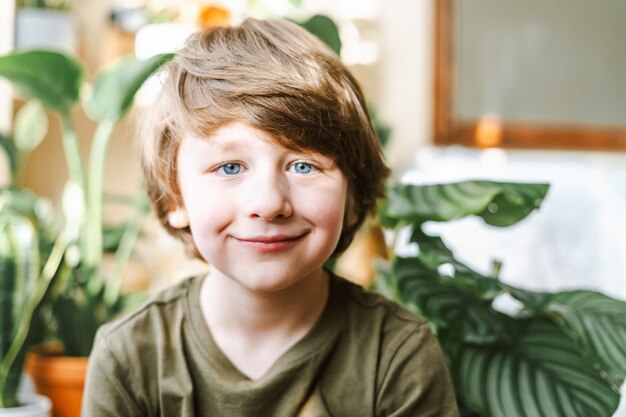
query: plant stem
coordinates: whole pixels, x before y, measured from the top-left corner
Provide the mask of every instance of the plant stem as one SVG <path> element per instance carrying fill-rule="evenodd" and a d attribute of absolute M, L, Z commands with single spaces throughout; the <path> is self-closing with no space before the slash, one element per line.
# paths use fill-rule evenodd
<path fill-rule="evenodd" d="M 75 204 L 80 204 L 81 211 L 78 215 L 81 219 L 72 219 L 79 224 L 78 235 L 81 251 L 81 256 L 85 256 L 88 245 L 89 238 L 85 230 L 85 210 L 87 194 L 85 175 L 83 165 L 80 148 L 77 135 L 72 122 L 70 112 L 65 112 L 60 115 L 63 132 L 63 146 L 68 172 L 69 182 L 75 184 L 80 190 L 80 194 L 79 198 L 83 201 Z"/>
<path fill-rule="evenodd" d="M 12 180 L 12 185 L 17 187 L 19 186 L 23 186 L 25 182 L 26 166 L 27 161 L 29 156 L 29 152 L 19 151 L 18 154 L 18 167 Z"/>
<path fill-rule="evenodd" d="M 112 307 L 116 304 L 119 298 L 123 275 L 126 266 L 134 249 L 135 243 L 141 231 L 142 221 L 144 217 L 144 213 L 140 209 L 135 217 L 128 225 L 124 231 L 118 248 L 115 255 L 114 263 L 107 281 L 104 298 L 106 306 Z"/>
<path fill-rule="evenodd" d="M 493 260 L 492 263 L 492 270 L 490 276 L 495 279 L 499 279 L 499 277 L 503 263 L 499 260 Z"/>
<path fill-rule="evenodd" d="M 93 140 L 89 162 L 89 180 L 88 190 L 86 216 L 87 239 L 85 251 L 85 263 L 89 266 L 97 267 L 101 264 L 102 256 L 103 188 L 104 175 L 107 151 L 109 142 L 114 126 L 115 122 L 104 118 L 98 125 Z"/>
<path fill-rule="evenodd" d="M 64 253 L 67 247 L 67 240 L 62 236 L 57 239 L 54 246 L 38 280 L 38 284 L 33 292 L 26 302 L 23 311 L 24 315 L 20 322 L 13 340 L 6 355 L 0 364 L 0 393 L 4 388 L 4 384 L 6 380 L 6 375 L 22 349 L 29 333 L 30 325 L 34 312 L 46 293 L 52 280 L 56 274 L 62 261 Z"/>
<path fill-rule="evenodd" d="M 85 177 L 79 144 L 77 135 L 75 130 L 69 113 L 65 113 L 61 115 L 61 119 L 63 131 L 63 145 L 68 171 L 69 180 L 79 185 L 85 196 L 86 194 L 85 183 L 86 185 Z"/>

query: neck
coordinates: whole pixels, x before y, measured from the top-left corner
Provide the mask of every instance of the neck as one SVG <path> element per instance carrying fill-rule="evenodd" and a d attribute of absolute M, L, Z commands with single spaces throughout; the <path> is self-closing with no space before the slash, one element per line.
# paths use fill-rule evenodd
<path fill-rule="evenodd" d="M 320 269 L 287 288 L 273 292 L 254 292 L 232 279 L 216 271 L 205 280 L 201 292 L 201 303 L 207 324 L 213 333 L 225 331 L 238 333 L 251 341 L 255 339 L 262 340 L 268 335 L 287 339 L 305 334 L 314 324 L 323 311 L 328 295 L 329 278 L 326 272 Z"/>

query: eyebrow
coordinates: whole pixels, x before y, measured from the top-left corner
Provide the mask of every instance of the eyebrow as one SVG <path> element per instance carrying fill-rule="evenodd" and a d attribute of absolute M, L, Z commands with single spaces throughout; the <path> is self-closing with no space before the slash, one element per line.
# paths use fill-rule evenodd
<path fill-rule="evenodd" d="M 237 151 L 245 148 L 245 146 L 241 144 L 242 143 L 235 140 L 226 139 L 222 141 L 212 141 L 214 146 L 219 146 L 222 150 L 227 151 Z"/>

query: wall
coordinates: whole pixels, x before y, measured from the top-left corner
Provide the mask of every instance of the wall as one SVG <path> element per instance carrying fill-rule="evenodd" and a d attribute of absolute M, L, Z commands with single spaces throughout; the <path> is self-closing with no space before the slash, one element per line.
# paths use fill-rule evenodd
<path fill-rule="evenodd" d="M 14 3 L 10 1 L 0 1 L 0 55 L 8 52 L 12 49 L 13 39 L 13 21 L 12 17 L 14 13 Z M 9 84 L 4 80 L 0 79 L 0 132 L 9 132 L 11 127 L 12 113 L 12 105 L 11 90 Z M 0 186 L 7 184 L 9 180 L 10 173 L 8 163 L 5 154 L 0 151 Z"/>
<path fill-rule="evenodd" d="M 433 98 L 434 48 L 434 0 L 396 0 L 382 5 L 380 15 L 381 47 L 379 80 L 380 86 L 378 107 L 382 118 L 392 126 L 391 146 L 388 151 L 388 157 L 391 165 L 399 171 L 412 162 L 412 156 L 415 150 L 432 142 Z"/>

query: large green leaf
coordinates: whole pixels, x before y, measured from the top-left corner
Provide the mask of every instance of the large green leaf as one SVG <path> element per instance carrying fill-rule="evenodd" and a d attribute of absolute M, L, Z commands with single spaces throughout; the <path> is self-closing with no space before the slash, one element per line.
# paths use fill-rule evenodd
<path fill-rule="evenodd" d="M 545 307 L 549 300 L 552 293 L 546 292 L 532 291 L 515 287 L 515 286 L 501 282 L 500 283 L 501 288 L 510 295 L 522 303 L 524 308 L 521 315 L 526 316 L 533 316 L 542 315 L 545 311 Z"/>
<path fill-rule="evenodd" d="M 511 341 L 515 330 L 513 320 L 492 308 L 489 301 L 481 298 L 473 288 L 469 288 L 465 283 L 458 284 L 455 279 L 441 276 L 428 268 L 418 258 L 396 258 L 393 262 L 390 276 L 395 281 L 390 286 L 395 287 L 395 291 L 398 295 L 398 301 L 423 315 L 438 328 L 447 328 L 457 339 L 470 343 L 492 343 L 498 341 Z"/>
<path fill-rule="evenodd" d="M 582 357 L 572 341 L 556 326 L 546 321 L 534 320 L 526 323 L 527 328 L 517 344 L 508 346 L 474 346 L 465 344 L 452 371 L 463 400 L 484 417 L 606 417 L 611 415 L 618 405 L 620 397 L 616 389 L 603 379 L 590 363 Z"/>
<path fill-rule="evenodd" d="M 418 258 L 429 268 L 436 271 L 443 265 L 449 265 L 453 270 L 453 275 L 455 279 L 455 284 L 471 290 L 482 299 L 491 300 L 496 296 L 502 293 L 501 284 L 493 277 L 488 277 L 480 273 L 473 270 L 455 258 L 452 251 L 448 248 L 440 237 L 427 235 L 419 227 L 412 231 L 411 238 L 411 242 L 417 243 L 419 248 Z"/>
<path fill-rule="evenodd" d="M 86 107 L 90 116 L 99 120 L 106 119 L 117 121 L 126 113 L 132 104 L 135 95 L 146 79 L 162 65 L 172 59 L 173 54 L 156 55 L 146 60 L 140 60 L 130 56 L 124 58 L 110 68 L 100 73 L 94 82 L 93 93 Z"/>
<path fill-rule="evenodd" d="M 494 197 L 490 204 L 488 204 L 487 209 L 477 213 L 486 223 L 494 226 L 503 227 L 509 226 L 516 223 L 526 217 L 529 213 L 538 208 L 548 192 L 549 184 L 496 183 L 491 183 L 491 186 L 499 186 L 500 190 L 496 192 Z"/>
<path fill-rule="evenodd" d="M 501 227 L 511 225 L 521 220 L 540 205 L 547 192 L 549 186 L 545 184 L 532 184 L 493 182 L 489 181 L 466 181 L 457 183 L 428 185 L 416 185 L 392 184 L 388 187 L 387 198 L 381 208 L 382 212 L 381 220 L 386 226 L 393 227 L 401 222 L 418 225 L 427 221 L 447 221 L 459 219 L 471 215 L 481 216 L 487 224 Z"/>
<path fill-rule="evenodd" d="M 39 50 L 17 52 L 0 57 L 0 77 L 6 78 L 14 84 L 23 96 L 40 100 L 45 106 L 63 114 L 67 114 L 78 100 L 81 86 L 84 78 L 84 69 L 81 63 L 68 55 L 58 52 Z"/>
<path fill-rule="evenodd" d="M 569 291 L 551 295 L 545 309 L 555 314 L 560 318 L 565 332 L 576 340 L 580 345 L 610 376 L 620 379 L 626 378 L 626 303 L 592 291 Z"/>

